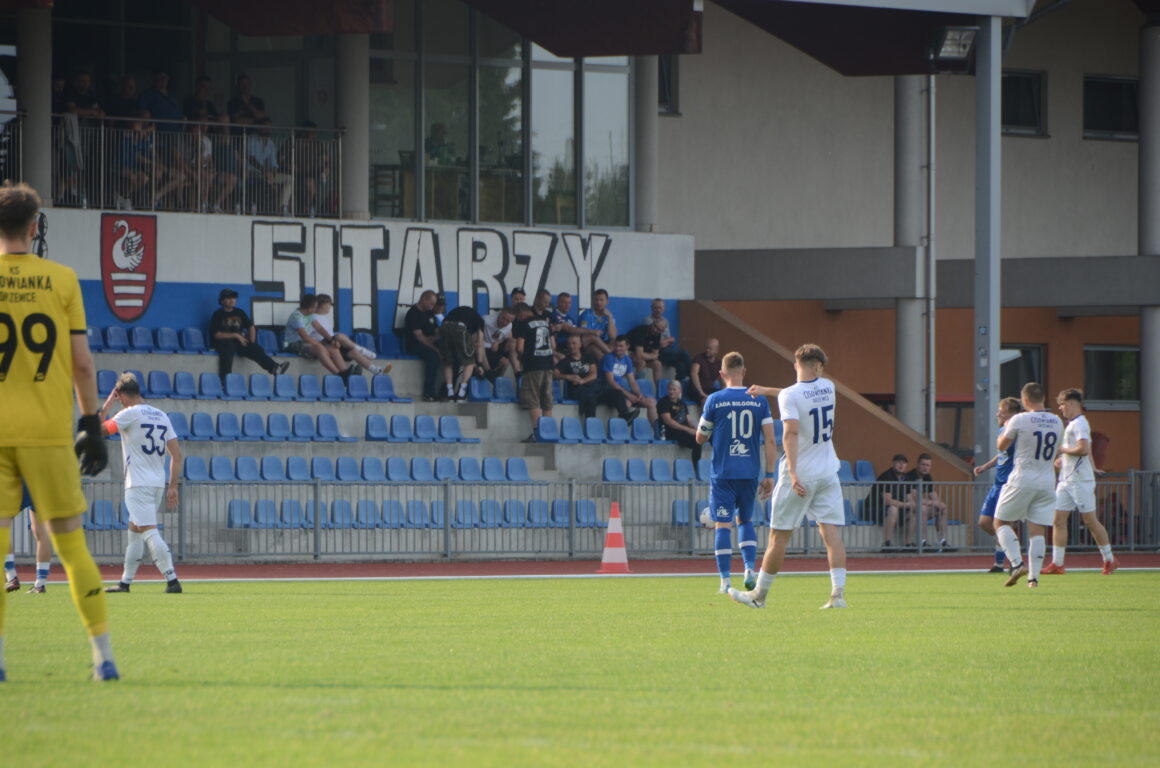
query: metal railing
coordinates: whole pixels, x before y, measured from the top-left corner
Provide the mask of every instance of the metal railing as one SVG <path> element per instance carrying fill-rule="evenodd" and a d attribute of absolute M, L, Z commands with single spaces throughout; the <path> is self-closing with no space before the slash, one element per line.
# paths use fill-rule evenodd
<path fill-rule="evenodd" d="M 0 181 L 5 180 L 19 181 L 23 178 L 22 161 L 22 139 L 23 119 L 20 114 L 9 112 L 0 112 Z"/>
<path fill-rule="evenodd" d="M 213 122 L 78 118 L 70 114 L 54 115 L 52 131 L 53 197 L 55 206 L 179 212 L 209 212 L 256 215 L 337 217 L 341 210 L 341 133 L 335 130 L 231 125 Z"/>
<path fill-rule="evenodd" d="M 480 559 L 517 557 L 592 558 L 600 555 L 611 504 L 618 503 L 630 556 L 708 556 L 713 548 L 713 532 L 700 524 L 700 510 L 707 506 L 708 485 L 700 482 L 626 484 L 571 480 L 547 483 L 250 483 L 184 483 L 180 510 L 159 516 L 172 549 L 182 561 L 234 559 Z M 1156 550 L 1160 545 L 1160 473 L 1138 473 L 1102 479 L 1097 486 L 1098 512 L 1117 551 Z M 995 541 L 976 526 L 978 512 L 990 486 L 977 483 L 937 483 L 917 486 L 918 493 L 936 492 L 948 511 L 945 533 L 950 549 L 990 553 Z M 842 535 L 849 552 L 878 552 L 882 546 L 883 528 L 865 518 L 870 484 L 846 483 L 842 488 L 849 522 Z M 96 557 L 119 562 L 124 548 L 123 530 L 90 530 L 87 536 Z M 914 547 L 899 549 L 920 554 L 935 551 L 941 533 L 936 515 L 916 516 Z M 119 507 L 124 492 L 116 481 L 85 481 L 84 490 L 91 509 L 96 501 Z M 790 542 L 790 553 L 821 553 L 824 549 L 818 530 L 805 522 Z M 1069 547 L 1079 551 L 1095 548 L 1075 514 Z M 768 503 L 757 521 L 760 550 L 768 543 Z"/>

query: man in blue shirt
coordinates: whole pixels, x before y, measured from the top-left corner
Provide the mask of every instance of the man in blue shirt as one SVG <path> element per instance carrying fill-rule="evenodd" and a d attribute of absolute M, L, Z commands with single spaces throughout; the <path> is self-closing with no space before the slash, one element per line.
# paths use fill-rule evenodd
<path fill-rule="evenodd" d="M 609 353 L 614 339 L 619 336 L 614 318 L 607 308 L 609 296 L 606 290 L 598 289 L 593 293 L 592 302 L 592 307 L 581 312 L 579 318 L 578 327 L 593 332 L 585 337 L 585 350 L 590 354 L 599 357 Z"/>
<path fill-rule="evenodd" d="M 599 402 L 612 406 L 621 417 L 631 422 L 642 407 L 647 411 L 649 423 L 655 427 L 657 416 L 655 399 L 643 396 L 635 379 L 633 362 L 628 353 L 628 340 L 626 336 L 618 336 L 614 344 L 613 351 L 604 356 L 601 363 L 601 373 L 603 389 Z"/>
<path fill-rule="evenodd" d="M 708 395 L 695 438 L 702 445 L 712 437 L 712 466 L 710 484 L 710 513 L 715 523 L 715 555 L 721 581 L 720 593 L 728 593 L 730 587 L 732 548 L 731 530 L 735 517 L 738 525 L 738 543 L 744 561 L 746 590 L 756 585 L 756 532 L 753 521 L 755 501 L 759 488 L 762 499 L 769 498 L 773 488 L 774 469 L 777 456 L 772 415 L 767 398 L 747 394 L 743 381 L 745 373 L 744 360 L 740 353 L 730 351 L 722 360 L 721 375 L 727 387 Z M 761 445 L 763 435 L 766 448 L 762 475 Z"/>
<path fill-rule="evenodd" d="M 998 498 L 1011 473 L 1015 448 L 1013 443 L 1007 449 L 973 470 L 976 477 L 995 466 L 996 470 L 993 485 L 988 494 L 981 509 L 978 521 L 979 527 L 991 536 L 995 537 L 994 517 Z M 1001 400 L 996 416 L 998 425 L 1002 428 L 1012 416 L 1022 411 L 1022 406 L 1018 398 L 1008 397 Z M 987 572 L 994 573 L 1004 573 L 1004 552 L 996 541 L 993 566 Z"/>

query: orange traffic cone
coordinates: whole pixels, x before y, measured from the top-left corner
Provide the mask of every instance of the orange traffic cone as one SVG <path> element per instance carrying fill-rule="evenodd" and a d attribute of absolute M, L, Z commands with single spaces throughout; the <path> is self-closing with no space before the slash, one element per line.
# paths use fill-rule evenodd
<path fill-rule="evenodd" d="M 601 566 L 597 574 L 621 574 L 630 573 L 624 540 L 622 523 L 617 502 L 612 502 Z"/>

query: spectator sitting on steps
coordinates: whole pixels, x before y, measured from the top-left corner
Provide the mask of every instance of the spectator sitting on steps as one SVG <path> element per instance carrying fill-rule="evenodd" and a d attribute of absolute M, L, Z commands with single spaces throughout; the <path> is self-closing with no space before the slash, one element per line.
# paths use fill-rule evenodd
<path fill-rule="evenodd" d="M 273 375 L 285 373 L 290 362 L 275 363 L 256 342 L 256 329 L 247 314 L 236 306 L 238 294 L 234 289 L 224 288 L 219 295 L 220 308 L 214 312 L 211 318 L 209 333 L 211 344 L 219 352 L 219 375 L 223 384 L 228 373 L 232 372 L 233 358 L 238 355 L 251 359 L 269 373 Z"/>
<path fill-rule="evenodd" d="M 344 361 L 352 361 L 373 374 L 385 374 L 390 372 L 392 366 L 389 362 L 382 366 L 377 364 L 374 351 L 358 345 L 345 334 L 333 331 L 333 317 L 331 313 L 333 305 L 332 297 L 327 294 L 318 294 L 307 332 L 311 338 L 325 345 L 337 348 Z"/>

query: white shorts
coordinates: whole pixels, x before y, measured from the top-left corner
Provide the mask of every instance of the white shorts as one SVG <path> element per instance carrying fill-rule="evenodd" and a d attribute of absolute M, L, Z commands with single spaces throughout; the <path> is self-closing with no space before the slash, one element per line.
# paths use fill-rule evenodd
<path fill-rule="evenodd" d="M 126 488 L 124 499 L 129 515 L 129 521 L 138 527 L 147 526 L 156 526 L 158 510 L 165 494 L 165 488 L 148 486 Z"/>
<path fill-rule="evenodd" d="M 1095 483 L 1083 483 L 1081 484 L 1062 484 L 1057 487 L 1055 509 L 1070 512 L 1077 509 L 1082 515 L 1096 511 Z"/>
<path fill-rule="evenodd" d="M 1048 527 L 1054 523 L 1055 497 L 1054 490 L 1015 487 L 1008 483 L 1002 489 L 996 506 L 995 519 L 1007 522 L 1025 521 Z"/>
<path fill-rule="evenodd" d="M 806 515 L 820 523 L 841 526 L 845 524 L 845 516 L 840 484 L 836 475 L 801 482 L 807 489 L 806 497 L 800 497 L 794 492 L 788 476 L 778 480 L 772 495 L 772 514 L 771 527 L 776 530 L 791 530 L 799 526 Z"/>

